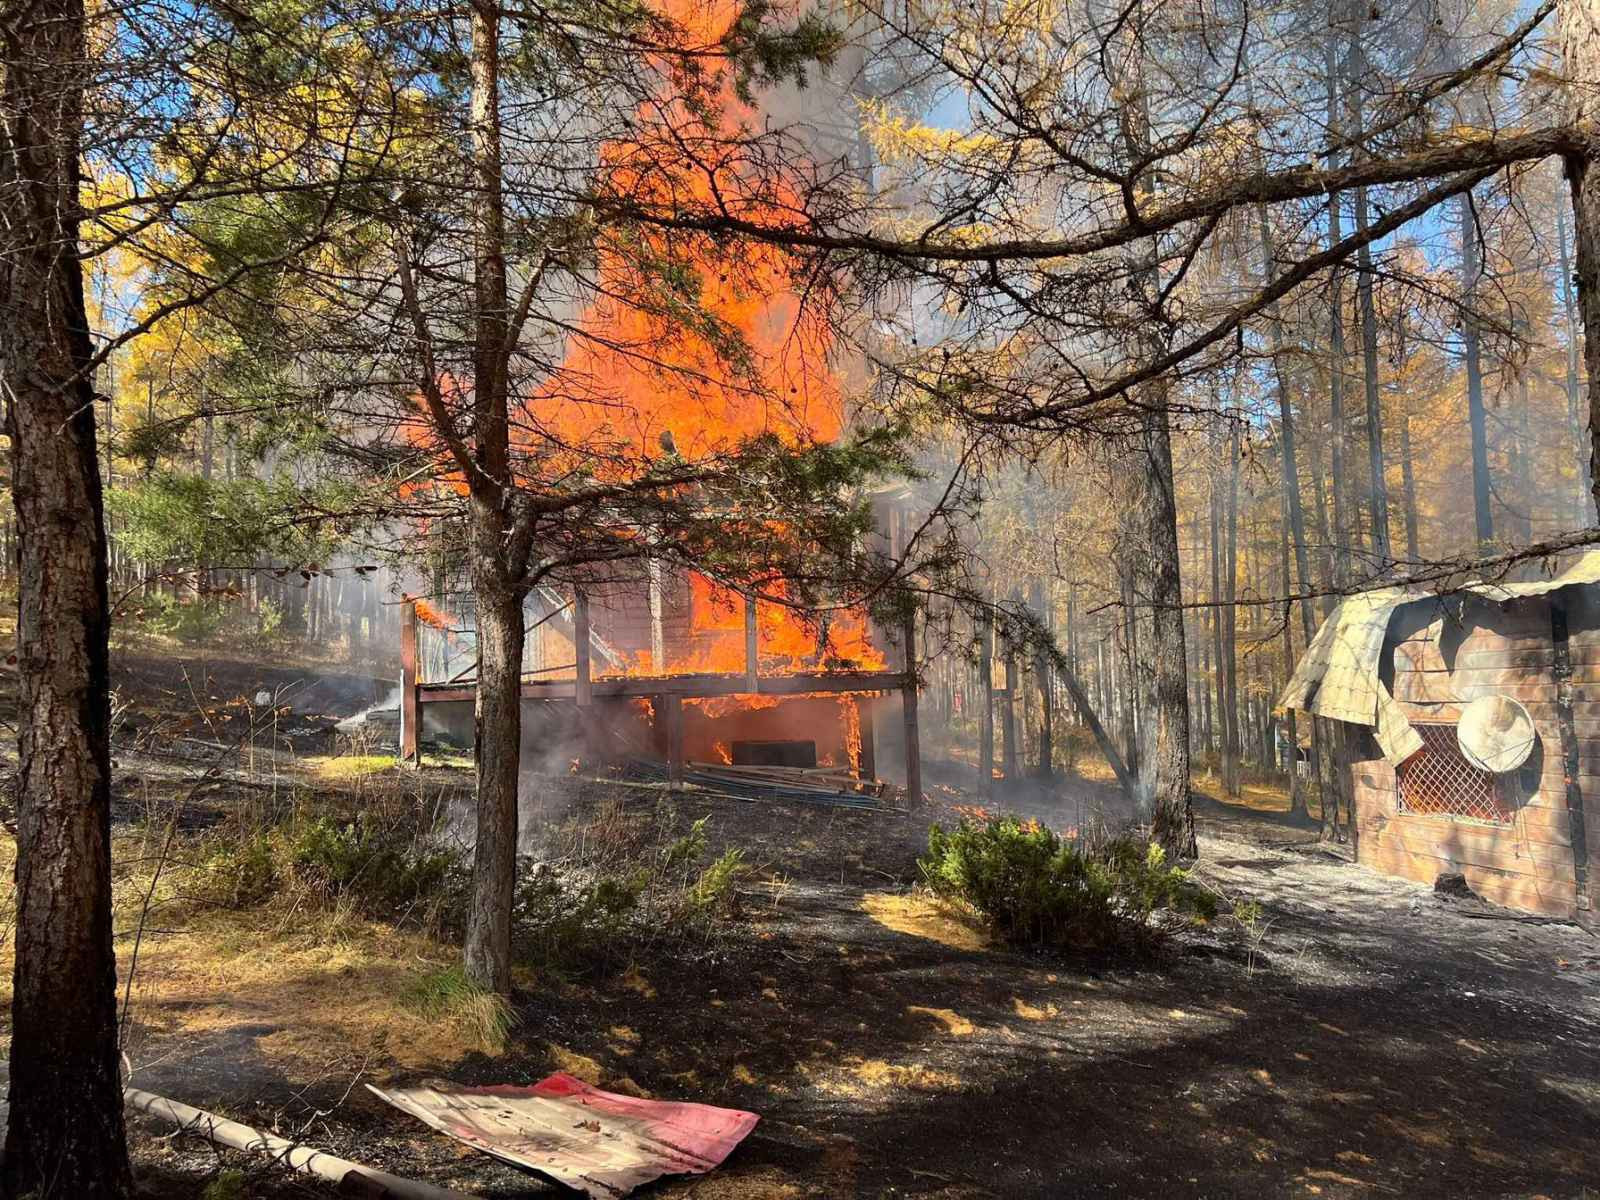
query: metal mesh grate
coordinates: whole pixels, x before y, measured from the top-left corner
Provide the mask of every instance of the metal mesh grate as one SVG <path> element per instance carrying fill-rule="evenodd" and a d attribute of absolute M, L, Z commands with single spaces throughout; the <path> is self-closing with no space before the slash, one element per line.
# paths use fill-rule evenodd
<path fill-rule="evenodd" d="M 1397 771 L 1402 811 L 1423 814 L 1442 814 L 1503 823 L 1510 820 L 1510 813 L 1502 798 L 1494 775 L 1472 765 L 1460 752 L 1454 725 L 1417 723 L 1413 726 L 1423 739 L 1423 748 L 1401 765 Z"/>

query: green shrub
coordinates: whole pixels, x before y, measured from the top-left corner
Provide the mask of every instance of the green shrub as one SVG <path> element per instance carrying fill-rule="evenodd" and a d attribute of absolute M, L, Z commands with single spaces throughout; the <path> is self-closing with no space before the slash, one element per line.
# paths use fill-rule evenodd
<path fill-rule="evenodd" d="M 736 893 L 735 885 L 747 870 L 742 849 L 729 848 L 699 873 L 687 893 L 692 906 L 703 915 L 735 912 Z"/>
<path fill-rule="evenodd" d="M 135 613 L 139 622 L 150 632 L 173 637 L 187 643 L 202 643 L 213 638 L 227 617 L 225 602 L 218 598 L 182 600 L 169 594 L 162 593 L 141 599 Z"/>
<path fill-rule="evenodd" d="M 513 913 L 518 956 L 544 966 L 571 967 L 588 958 L 601 956 L 621 942 L 626 927 L 652 877 L 650 871 L 639 871 L 630 876 L 604 875 L 576 882 L 545 862 L 524 873 L 518 882 Z"/>
<path fill-rule="evenodd" d="M 258 634 L 265 639 L 273 639 L 283 630 L 285 611 L 283 607 L 275 603 L 268 597 L 263 597 L 259 600 L 257 616 Z"/>
<path fill-rule="evenodd" d="M 743 850 L 729 847 L 706 864 L 708 817 L 695 820 L 681 836 L 672 836 L 676 815 L 666 808 L 650 819 L 626 818 L 620 811 L 606 811 L 597 826 L 584 823 L 584 836 L 571 853 L 524 869 L 518 877 L 512 934 L 518 959 L 536 968 L 570 972 L 629 963 L 645 948 L 672 945 L 676 952 L 698 942 L 702 947 L 730 925 L 727 918 L 737 915 L 737 884 L 749 872 Z"/>
<path fill-rule="evenodd" d="M 1150 949 L 1171 919 L 1208 920 L 1215 915 L 1214 898 L 1191 881 L 1187 871 L 1167 864 L 1160 847 L 1125 835 L 1093 845 L 1064 838 L 1035 822 L 1003 815 L 977 820 L 965 818 L 950 832 L 937 825 L 930 830 L 928 854 L 918 862 L 924 882 L 936 895 L 971 907 L 1000 937 L 1022 944 L 1097 951 Z"/>
<path fill-rule="evenodd" d="M 278 866 L 274 841 L 269 833 L 259 832 L 240 839 L 219 839 L 213 842 L 201 865 L 198 890 L 203 898 L 230 908 L 250 907 L 263 902 L 276 891 L 278 884 Z"/>
<path fill-rule="evenodd" d="M 262 903 L 283 890 L 327 901 L 349 898 L 374 913 L 390 913 L 431 901 L 439 903 L 447 896 L 460 862 L 454 852 L 427 844 L 403 826 L 385 825 L 363 813 L 353 821 L 339 822 L 326 816 L 293 818 L 281 825 L 239 834 L 237 830 L 214 835 L 202 863 L 200 890 L 202 898 L 231 907 L 247 907 Z"/>

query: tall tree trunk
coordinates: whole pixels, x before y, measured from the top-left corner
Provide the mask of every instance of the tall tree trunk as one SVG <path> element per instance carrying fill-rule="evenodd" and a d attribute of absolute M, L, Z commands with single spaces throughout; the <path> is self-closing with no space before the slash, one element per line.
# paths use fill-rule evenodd
<path fill-rule="evenodd" d="M 1288 747 L 1288 763 L 1275 765 L 1288 767 L 1291 816 L 1302 817 L 1306 815 L 1306 801 L 1298 769 L 1298 752 L 1297 711 L 1291 707 L 1284 712 L 1285 739 Z M 1292 677 L 1296 663 L 1292 620 L 1288 612 L 1283 612 L 1284 681 Z M 1285 596 L 1294 590 L 1291 567 L 1289 538 L 1281 543 L 1281 576 Z M 1289 488 L 1280 488 L 1280 518 L 1284 526 L 1292 528 L 1293 523 L 1289 503 Z M 1286 453 L 1291 445 L 1289 441 L 1280 439 L 1280 453 Z M 1286 479 L 1293 474 L 1293 468 L 1285 466 L 1282 473 Z"/>
<path fill-rule="evenodd" d="M 1392 553 L 1383 447 L 1383 427 L 1379 373 L 1379 345 L 1370 248 L 1364 244 L 1358 254 L 1358 301 L 1362 330 L 1363 368 L 1370 481 L 1369 501 L 1372 525 L 1372 549 L 1375 568 L 1382 571 L 1392 561 Z M 1355 206 L 1357 230 L 1364 233 L 1368 223 L 1367 188 L 1357 188 Z"/>
<path fill-rule="evenodd" d="M 509 995 L 511 984 L 511 919 L 514 902 L 521 730 L 520 692 L 524 626 L 521 598 L 505 586 L 500 555 L 499 522 L 490 514 L 475 521 L 472 574 L 475 597 L 479 663 L 474 723 L 477 764 L 476 828 L 473 881 L 464 952 L 465 971 L 476 984 Z"/>
<path fill-rule="evenodd" d="M 1016 705 L 1018 697 L 1023 690 L 1019 685 L 1018 657 L 1010 638 L 1004 638 L 1002 644 L 1006 685 L 1001 702 L 1001 756 L 1002 772 L 1008 787 L 1014 787 L 1020 777 L 1019 761 L 1021 757 L 1019 745 Z"/>
<path fill-rule="evenodd" d="M 1477 286 L 1483 267 L 1482 250 L 1471 195 L 1468 191 L 1459 198 L 1458 219 L 1461 242 L 1462 307 L 1461 314 L 1463 348 L 1467 380 L 1469 427 L 1473 473 L 1473 494 L 1476 543 L 1481 546 L 1493 540 L 1493 523 L 1490 505 L 1491 487 L 1481 361 L 1481 338 L 1475 311 Z"/>
<path fill-rule="evenodd" d="M 475 305 L 473 405 L 476 464 L 470 500 L 472 573 L 477 609 L 479 669 L 475 717 L 477 772 L 477 822 L 472 895 L 464 948 L 465 970 L 473 981 L 502 995 L 510 992 L 510 928 L 514 891 L 521 728 L 520 683 L 525 630 L 518 582 L 508 578 L 509 493 L 514 486 L 510 470 L 509 417 L 506 374 L 509 313 L 506 265 L 499 75 L 498 8 L 491 0 L 475 0 L 471 10 L 472 154 L 476 186 L 473 199 Z"/>
<path fill-rule="evenodd" d="M 17 527 L 19 700 L 14 959 L 7 1132 L 0 1187 L 9 1196 L 125 1197 L 132 1191 L 124 1128 L 118 1046 L 110 861 L 110 712 L 107 553 L 90 362 L 92 354 L 79 256 L 80 131 L 88 49 L 82 0 L 40 0 L 10 10 L 1 66 L 6 124 L 0 168 L 0 352 Z"/>
<path fill-rule="evenodd" d="M 1583 336 L 1576 315 L 1573 288 L 1573 275 L 1565 206 L 1558 198 L 1556 207 L 1561 290 L 1567 341 L 1566 352 L 1565 388 L 1569 434 L 1576 461 L 1574 465 L 1576 484 L 1573 495 L 1572 522 L 1576 528 L 1588 525 L 1591 508 L 1590 483 L 1590 452 L 1581 415 L 1581 395 L 1578 366 L 1580 342 Z"/>
<path fill-rule="evenodd" d="M 1392 559 L 1387 490 L 1384 468 L 1383 431 L 1378 356 L 1378 328 L 1374 292 L 1374 277 L 1370 245 L 1362 244 L 1357 255 L 1357 297 L 1361 328 L 1366 428 L 1369 458 L 1369 501 L 1374 567 L 1382 572 Z M 1354 136 L 1360 144 L 1364 131 L 1365 90 L 1368 71 L 1365 42 L 1360 33 L 1360 24 L 1367 15 L 1359 5 L 1352 5 L 1348 61 L 1348 96 Z M 1354 210 L 1357 233 L 1365 234 L 1369 223 L 1368 189 L 1363 186 L 1355 190 Z"/>
<path fill-rule="evenodd" d="M 1226 751 L 1227 735 L 1226 641 L 1223 612 L 1224 594 L 1222 582 L 1224 557 L 1223 536 L 1225 503 L 1219 477 L 1213 472 L 1210 483 L 1210 569 L 1211 573 L 1210 644 L 1215 663 L 1213 690 L 1218 737 L 1215 744 L 1220 772 Z"/>
<path fill-rule="evenodd" d="M 1336 588 L 1349 582 L 1350 576 L 1345 450 L 1348 430 L 1344 404 L 1345 360 L 1343 272 L 1336 266 L 1332 273 L 1329 289 L 1330 449 L 1330 505 L 1332 581 Z M 1331 37 L 1326 52 L 1326 100 L 1330 136 L 1342 133 L 1339 111 L 1339 72 L 1335 45 Z M 1328 199 L 1329 245 L 1337 245 L 1342 239 L 1342 196 L 1334 191 Z"/>
<path fill-rule="evenodd" d="M 1190 757 L 1186 660 L 1181 583 L 1181 565 L 1170 429 L 1169 379 L 1161 377 L 1142 385 L 1136 398 L 1142 425 L 1131 441 L 1119 487 L 1123 518 L 1118 541 L 1124 587 L 1132 593 L 1133 606 L 1128 610 L 1137 666 L 1130 680 L 1130 692 L 1139 696 L 1137 723 L 1139 806 L 1150 814 L 1153 838 L 1170 856 L 1192 856 L 1197 850 L 1189 786 Z M 1119 36 L 1124 56 L 1122 67 L 1127 97 L 1119 112 L 1120 131 L 1130 165 L 1140 163 L 1149 155 L 1150 117 L 1144 82 L 1147 48 L 1144 4 L 1134 3 Z M 1159 358 L 1168 345 L 1162 322 L 1159 270 L 1160 247 L 1153 242 L 1128 248 L 1129 293 L 1138 319 L 1139 355 L 1148 362 Z M 1152 181 L 1133 179 L 1131 191 Z"/>
<path fill-rule="evenodd" d="M 1420 561 L 1420 557 L 1415 475 L 1408 413 L 1402 409 L 1399 418 L 1403 500 L 1407 557 L 1409 562 L 1416 563 Z"/>
<path fill-rule="evenodd" d="M 1222 592 L 1219 611 L 1222 633 L 1220 668 L 1225 681 L 1222 774 L 1225 793 L 1231 798 L 1239 796 L 1241 739 L 1237 669 L 1237 628 L 1239 429 L 1237 421 L 1230 423 L 1228 446 L 1228 482 L 1225 500 L 1225 551 L 1222 569 Z"/>
<path fill-rule="evenodd" d="M 1180 564 L 1171 442 L 1164 397 L 1148 410 L 1153 414 L 1141 440 L 1142 469 L 1135 471 L 1145 493 L 1136 510 L 1142 518 L 1142 539 L 1147 551 L 1134 563 L 1133 580 L 1137 604 L 1148 615 L 1139 641 L 1141 679 L 1136 682 L 1148 691 L 1139 733 L 1139 779 L 1151 807 L 1153 838 L 1171 855 L 1188 858 L 1197 852 L 1189 787 L 1190 753 L 1188 734 L 1187 689 Z"/>
<path fill-rule="evenodd" d="M 978 675 L 979 702 L 975 710 L 979 726 L 977 778 L 979 796 L 986 801 L 993 798 L 994 726 L 993 697 L 993 672 L 994 638 L 992 618 L 986 612 L 981 618 Z"/>
<path fill-rule="evenodd" d="M 1134 682 L 1135 674 L 1137 626 L 1135 621 L 1132 580 L 1126 569 L 1123 556 L 1119 554 L 1120 590 L 1122 607 L 1116 630 L 1118 654 L 1115 666 L 1115 680 L 1114 701 L 1121 729 L 1123 757 L 1130 771 L 1137 774 L 1139 762 L 1137 694 Z"/>
<path fill-rule="evenodd" d="M 1035 657 L 1034 672 L 1039 694 L 1040 712 L 1035 775 L 1041 779 L 1052 779 L 1054 774 L 1054 690 L 1052 686 L 1053 669 L 1048 655 L 1041 650 Z M 1036 579 L 1030 586 L 1030 605 L 1038 618 L 1048 625 L 1050 607 L 1045 602 L 1046 591 L 1043 583 Z M 1070 669 L 1076 673 L 1074 604 L 1070 591 L 1067 609 L 1067 656 Z"/>

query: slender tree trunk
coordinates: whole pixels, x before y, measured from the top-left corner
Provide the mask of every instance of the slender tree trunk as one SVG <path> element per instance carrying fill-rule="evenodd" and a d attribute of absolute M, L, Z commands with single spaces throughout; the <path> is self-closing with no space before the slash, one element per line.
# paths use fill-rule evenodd
<path fill-rule="evenodd" d="M 1600 500 L 1600 0 L 1565 0 L 1559 7 L 1561 47 L 1566 71 L 1569 121 L 1581 138 L 1581 148 L 1563 157 L 1571 192 L 1574 220 L 1577 306 L 1584 330 L 1584 365 L 1589 398 L 1588 435 L 1590 446 L 1589 478 L 1592 498 Z"/>
<path fill-rule="evenodd" d="M 17 528 L 19 701 L 14 959 L 7 1130 L 0 1188 L 8 1196 L 123 1197 L 131 1194 L 119 1068 L 110 863 L 110 713 L 107 549 L 96 437 L 94 387 L 86 369 L 92 355 L 79 258 L 79 136 L 88 50 L 82 0 L 38 0 L 10 11 L 0 64 L 7 127 L 0 162 L 0 351 Z"/>
<path fill-rule="evenodd" d="M 1213 689 L 1215 698 L 1214 709 L 1218 736 L 1213 748 L 1218 752 L 1219 773 L 1223 768 L 1222 760 L 1226 756 L 1227 733 L 1226 640 L 1223 613 L 1224 593 L 1222 579 L 1225 554 L 1223 538 L 1225 504 L 1218 475 L 1214 471 L 1210 481 L 1210 565 L 1211 575 L 1210 642 L 1215 664 Z"/>
<path fill-rule="evenodd" d="M 1289 754 L 1287 764 L 1274 764 L 1288 767 L 1291 816 L 1302 817 L 1307 813 L 1304 791 L 1298 770 L 1298 713 L 1291 707 L 1285 710 L 1283 718 Z M 1282 615 L 1284 658 L 1284 681 L 1292 677 L 1296 664 L 1292 619 L 1286 608 Z M 1290 538 L 1281 543 L 1281 576 L 1284 595 L 1289 594 L 1294 588 L 1290 556 Z M 1292 528 L 1288 487 L 1280 488 L 1280 519 L 1285 527 Z M 1280 438 L 1280 453 L 1287 453 L 1291 443 Z M 1283 473 L 1285 480 L 1293 475 L 1293 467 L 1284 466 Z M 1298 606 L 1304 611 L 1304 604 Z"/>
<path fill-rule="evenodd" d="M 1330 498 L 1332 579 L 1336 587 L 1348 583 L 1350 576 L 1345 454 L 1347 423 L 1344 405 L 1345 359 L 1343 273 L 1337 266 L 1331 276 L 1329 326 L 1330 354 Z M 1328 123 L 1331 135 L 1342 132 L 1339 116 L 1339 74 L 1336 51 L 1331 38 L 1326 54 Z M 1342 196 L 1336 192 L 1330 194 L 1328 203 L 1329 245 L 1335 245 L 1342 240 Z"/>
<path fill-rule="evenodd" d="M 1222 570 L 1222 592 L 1219 611 L 1222 633 L 1220 663 L 1225 684 L 1222 771 L 1225 794 L 1231 798 L 1239 796 L 1241 739 L 1237 669 L 1238 494 L 1239 430 L 1237 422 L 1230 422 L 1228 449 L 1228 483 L 1225 501 L 1225 552 Z"/>
<path fill-rule="evenodd" d="M 992 619 L 986 614 L 981 618 L 978 672 L 978 688 L 981 694 L 976 710 L 979 726 L 978 765 L 978 788 L 981 799 L 988 800 L 993 798 L 994 726 L 993 697 L 993 672 L 994 638 Z"/>
<path fill-rule="evenodd" d="M 1019 760 L 1018 729 L 1016 703 L 1020 691 L 1019 683 L 1018 658 L 1008 637 L 1002 643 L 1006 684 L 1001 703 L 1001 756 L 1002 772 L 1008 787 L 1014 787 L 1020 777 Z"/>
<path fill-rule="evenodd" d="M 1383 425 L 1379 379 L 1379 345 L 1370 248 L 1364 245 L 1358 253 L 1358 301 L 1362 330 L 1363 368 L 1370 481 L 1369 496 L 1374 564 L 1379 571 L 1392 561 L 1392 553 L 1383 447 Z M 1368 222 L 1367 188 L 1359 188 L 1356 193 L 1355 209 L 1357 229 L 1364 233 Z"/>
<path fill-rule="evenodd" d="M 474 523 L 473 570 L 479 659 L 475 714 L 475 742 L 477 762 L 477 794 L 473 881 L 464 954 L 465 969 L 476 984 L 509 995 L 511 984 L 511 918 L 514 901 L 521 729 L 520 693 L 524 624 L 520 597 L 505 587 L 500 556 L 499 522 L 490 513 Z"/>
<path fill-rule="evenodd" d="M 1580 343 L 1583 339 L 1575 309 L 1572 267 L 1565 207 L 1558 199 L 1556 207 L 1561 290 L 1567 340 L 1565 382 L 1569 434 L 1576 462 L 1574 466 L 1576 482 L 1572 507 L 1572 522 L 1577 527 L 1587 526 L 1591 509 L 1590 482 L 1590 452 L 1581 415 L 1582 400 L 1578 368 Z"/>
<path fill-rule="evenodd" d="M 512 488 L 506 372 L 509 322 L 499 98 L 499 10 L 492 0 L 475 0 L 471 10 L 472 153 L 476 185 L 473 198 L 475 306 L 473 403 L 477 465 L 470 496 L 472 573 L 477 607 L 479 670 L 475 718 L 477 769 L 477 823 L 472 896 L 464 946 L 464 966 L 472 981 L 503 995 L 510 992 L 510 927 L 514 892 L 521 729 L 520 682 L 525 631 L 519 585 L 508 577 L 509 494 Z"/>
<path fill-rule="evenodd" d="M 1413 456 L 1408 413 L 1401 411 L 1399 418 L 1399 429 L 1401 452 L 1402 480 L 1407 559 L 1413 563 L 1420 562 L 1417 502 Z"/>
<path fill-rule="evenodd" d="M 1052 779 L 1054 774 L 1054 690 L 1052 686 L 1053 667 L 1047 654 L 1041 652 L 1035 657 L 1034 671 L 1039 694 L 1040 712 L 1035 775 L 1041 779 Z M 1046 591 L 1043 583 L 1037 580 L 1031 585 L 1030 603 L 1036 616 L 1047 624 L 1050 608 L 1045 602 Z M 1067 656 L 1070 669 L 1076 671 L 1073 601 L 1069 592 L 1067 611 Z"/>
<path fill-rule="evenodd" d="M 1139 772 L 1140 751 L 1139 738 L 1141 698 L 1137 681 L 1139 626 L 1136 619 L 1135 593 L 1131 578 L 1125 574 L 1121 582 L 1123 610 L 1119 628 L 1121 653 L 1116 664 L 1116 704 L 1123 736 L 1123 754 L 1130 771 Z"/>
<path fill-rule="evenodd" d="M 1473 472 L 1473 490 L 1475 537 L 1480 546 L 1493 541 L 1493 523 L 1490 504 L 1491 488 L 1481 361 L 1481 339 L 1475 312 L 1477 286 L 1482 270 L 1482 248 L 1470 193 L 1464 193 L 1458 201 L 1458 219 L 1461 242 L 1462 310 L 1461 315 L 1463 347 L 1467 381 L 1469 426 Z"/>

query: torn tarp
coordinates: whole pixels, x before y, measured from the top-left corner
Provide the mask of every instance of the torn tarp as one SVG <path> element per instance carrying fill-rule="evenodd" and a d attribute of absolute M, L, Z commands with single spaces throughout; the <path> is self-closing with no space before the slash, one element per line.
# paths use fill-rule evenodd
<path fill-rule="evenodd" d="M 1600 551 L 1586 551 L 1554 578 L 1522 582 L 1476 582 L 1437 591 L 1391 587 L 1375 589 L 1346 597 L 1325 621 L 1302 656 L 1279 702 L 1279 707 L 1303 709 L 1320 716 L 1371 727 L 1386 759 L 1397 766 L 1422 747 L 1422 740 L 1381 679 L 1381 655 L 1391 617 L 1401 606 L 1455 592 L 1471 593 L 1496 603 L 1542 595 L 1567 586 L 1600 583 Z"/>
<path fill-rule="evenodd" d="M 623 1197 L 639 1186 L 667 1174 L 701 1174 L 719 1165 L 760 1119 L 753 1113 L 694 1103 L 651 1100 L 603 1091 L 559 1072 L 530 1087 L 508 1086 L 467 1087 L 436 1080 L 419 1087 L 384 1090 L 368 1086 L 377 1096 L 445 1134 L 507 1162 L 540 1172 L 594 1198 Z"/>

